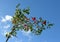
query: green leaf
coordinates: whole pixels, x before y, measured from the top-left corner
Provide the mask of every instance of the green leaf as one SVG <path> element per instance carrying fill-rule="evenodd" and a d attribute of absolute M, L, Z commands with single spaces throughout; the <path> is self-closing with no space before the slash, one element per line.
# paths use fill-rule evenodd
<path fill-rule="evenodd" d="M 48 24 L 48 26 L 53 26 L 53 24 Z"/>
<path fill-rule="evenodd" d="M 42 18 L 40 16 L 39 21 L 40 22 L 42 22 Z"/>
<path fill-rule="evenodd" d="M 13 34 L 11 35 L 16 36 L 17 33 L 15 31 L 11 33 Z"/>
<path fill-rule="evenodd" d="M 19 4 L 21 3 L 17 4 L 16 8 L 17 8 L 21 5 Z"/>
<path fill-rule="evenodd" d="M 23 11 L 24 13 L 29 15 L 30 14 L 29 10 L 30 10 L 28 7 L 27 9 L 23 9 Z"/>
<path fill-rule="evenodd" d="M 41 29 L 37 29 L 39 30 L 36 30 L 35 34 L 38 35 L 40 35 L 41 34 L 43 30 Z"/>

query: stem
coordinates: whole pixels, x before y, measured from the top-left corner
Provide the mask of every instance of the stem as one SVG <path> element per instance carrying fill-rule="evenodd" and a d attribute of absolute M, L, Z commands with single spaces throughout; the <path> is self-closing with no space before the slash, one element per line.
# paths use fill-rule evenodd
<path fill-rule="evenodd" d="M 6 42 L 8 42 L 8 41 L 10 37 L 9 35 L 6 40 Z"/>

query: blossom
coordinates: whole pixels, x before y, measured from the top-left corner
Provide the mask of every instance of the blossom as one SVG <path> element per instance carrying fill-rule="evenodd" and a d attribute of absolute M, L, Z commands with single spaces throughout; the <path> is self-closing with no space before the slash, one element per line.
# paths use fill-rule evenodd
<path fill-rule="evenodd" d="M 37 19 L 34 17 L 32 17 L 32 20 L 35 21 Z"/>
<path fill-rule="evenodd" d="M 46 25 L 46 20 L 42 23 Z"/>

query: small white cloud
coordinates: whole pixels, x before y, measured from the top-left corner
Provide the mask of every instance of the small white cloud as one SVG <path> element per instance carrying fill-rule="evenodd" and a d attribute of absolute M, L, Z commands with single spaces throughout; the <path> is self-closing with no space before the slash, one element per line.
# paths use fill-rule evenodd
<path fill-rule="evenodd" d="M 0 33 L 4 36 L 5 36 L 7 32 L 7 30 L 4 30 L 3 33 Z"/>
<path fill-rule="evenodd" d="M 0 34 L 2 34 L 2 36 L 6 37 L 6 33 L 7 34 L 9 35 L 9 31 L 5 30 L 1 32 L 4 32 Z M 12 36 L 11 36 L 12 38 L 14 37 Z"/>
<path fill-rule="evenodd" d="M 15 42 L 23 42 L 23 39 L 19 38 L 16 38 Z"/>
<path fill-rule="evenodd" d="M 23 35 L 28 36 L 30 35 L 31 31 L 30 30 L 26 32 L 27 31 L 22 30 L 24 31 L 22 31 Z"/>
<path fill-rule="evenodd" d="M 12 16 L 6 15 L 5 18 L 7 20 L 11 20 Z"/>
<path fill-rule="evenodd" d="M 6 21 L 3 17 L 1 21 L 4 22 Z"/>
<path fill-rule="evenodd" d="M 31 34 L 30 36 L 31 32 L 30 30 L 28 31 L 27 32 L 23 30 L 23 32 L 22 30 L 23 35 L 28 37 L 28 42 L 30 42 L 32 38 Z"/>
<path fill-rule="evenodd" d="M 3 27 L 6 28 L 6 29 L 10 27 L 10 25 L 7 25 Z"/>
<path fill-rule="evenodd" d="M 13 16 L 7 15 L 4 17 L 3 16 L 1 22 L 11 21 L 12 17 Z"/>
<path fill-rule="evenodd" d="M 21 40 L 17 40 L 14 42 L 24 42 Z"/>

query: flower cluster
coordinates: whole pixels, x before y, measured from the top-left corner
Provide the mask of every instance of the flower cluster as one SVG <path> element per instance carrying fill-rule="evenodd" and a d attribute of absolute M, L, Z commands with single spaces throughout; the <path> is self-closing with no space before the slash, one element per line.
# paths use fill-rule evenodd
<path fill-rule="evenodd" d="M 6 42 L 8 41 L 8 40 L 11 36 L 15 36 L 16 37 L 17 32 L 15 32 L 20 30 L 23 31 L 21 30 L 28 31 L 30 30 L 31 32 L 32 33 L 37 35 L 42 34 L 40 33 L 48 27 L 50 27 L 54 25 L 50 23 L 49 23 L 45 20 L 44 20 L 40 17 L 38 20 L 36 17 L 28 18 L 25 14 L 29 15 L 30 11 L 29 13 L 29 8 L 25 9 L 22 9 L 22 10 L 18 8 L 17 7 L 15 13 L 15 14 L 12 19 L 12 22 L 13 26 L 10 32 L 9 31 L 9 36 L 7 32 L 6 36 L 7 38 Z M 18 7 L 20 5 L 16 6 Z"/>

